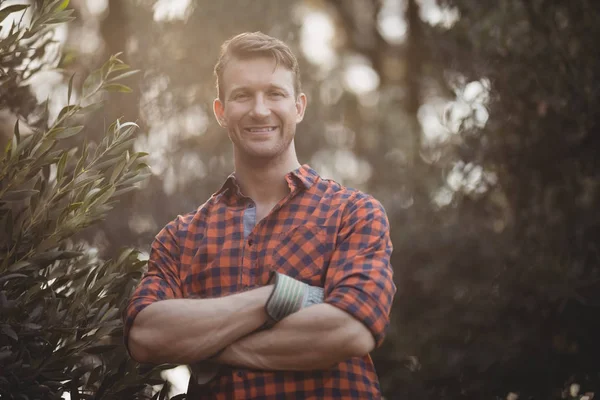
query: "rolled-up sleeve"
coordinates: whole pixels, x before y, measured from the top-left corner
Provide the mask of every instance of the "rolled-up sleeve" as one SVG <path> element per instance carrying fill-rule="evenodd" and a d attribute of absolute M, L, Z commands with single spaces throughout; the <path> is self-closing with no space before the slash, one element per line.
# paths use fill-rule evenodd
<path fill-rule="evenodd" d="M 389 232 L 389 223 L 385 212 L 381 204 L 371 196 L 364 194 L 357 194 L 348 204 L 342 216 L 342 220 L 335 249 L 329 265 L 325 285 L 325 302 L 344 310 L 363 323 L 373 334 L 377 346 L 382 345 L 389 322 L 389 315 L 396 289 L 393 279 L 393 272 L 390 263 L 392 248 Z"/>
<path fill-rule="evenodd" d="M 129 333 L 136 317 L 143 309 L 157 301 L 182 297 L 182 293 L 179 269 L 179 255 L 180 249 L 177 242 L 178 218 L 163 228 L 155 238 L 152 244 L 148 262 L 148 267 L 136 289 L 131 297 L 123 314 L 125 344 L 127 347 Z"/>

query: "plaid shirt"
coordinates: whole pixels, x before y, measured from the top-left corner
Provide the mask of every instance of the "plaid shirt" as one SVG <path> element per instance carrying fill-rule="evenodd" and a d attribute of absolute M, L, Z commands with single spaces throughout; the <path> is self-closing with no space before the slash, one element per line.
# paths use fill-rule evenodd
<path fill-rule="evenodd" d="M 147 272 L 131 299 L 124 316 L 126 337 L 136 315 L 143 309 L 154 302 L 165 299 L 195 297 L 206 298 L 225 296 L 265 284 L 272 269 L 325 290 L 325 302 L 347 312 L 364 323 L 372 333 L 378 346 L 382 343 L 395 290 L 389 261 L 392 250 L 386 214 L 379 202 L 370 196 L 355 190 L 346 188 L 333 181 L 320 178 L 314 170 L 305 165 L 285 177 L 291 192 L 261 221 L 256 224 L 256 208 L 252 201 L 241 193 L 233 175 L 229 177 L 221 189 L 196 211 L 175 219 L 158 234 L 152 246 Z M 302 371 L 261 371 L 231 367 L 221 368 L 216 378 L 202 388 L 198 398 L 239 399 L 262 398 L 318 398 L 371 399 L 380 398 L 380 386 L 369 355 L 361 358 L 351 358 L 328 370 Z"/>

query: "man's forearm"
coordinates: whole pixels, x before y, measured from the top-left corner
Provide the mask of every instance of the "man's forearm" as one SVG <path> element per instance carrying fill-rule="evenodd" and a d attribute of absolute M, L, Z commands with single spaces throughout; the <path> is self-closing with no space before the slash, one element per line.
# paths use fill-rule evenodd
<path fill-rule="evenodd" d="M 272 285 L 245 292 L 215 299 L 178 299 L 159 301 L 147 307 L 138 314 L 129 335 L 129 346 L 132 356 L 138 361 L 148 363 L 175 363 L 184 364 L 196 362 L 211 356 L 223 348 L 257 329 L 265 323 L 267 317 L 263 307 L 272 289 Z"/>
<path fill-rule="evenodd" d="M 302 310 L 285 318 L 269 330 L 258 332 L 245 337 L 233 343 L 215 360 L 219 363 L 249 368 L 265 370 L 311 370 L 328 368 L 351 357 L 359 357 L 367 354 L 374 348 L 374 340 L 370 331 L 360 322 L 345 312 L 329 304 L 319 304 Z"/>

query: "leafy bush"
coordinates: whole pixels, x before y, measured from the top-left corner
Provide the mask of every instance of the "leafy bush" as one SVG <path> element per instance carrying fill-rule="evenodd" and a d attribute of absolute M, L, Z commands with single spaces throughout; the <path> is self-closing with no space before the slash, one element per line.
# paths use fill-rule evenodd
<path fill-rule="evenodd" d="M 142 161 L 146 153 L 130 152 L 136 129 L 135 123 L 115 121 L 100 144 L 80 142 L 79 135 L 85 128 L 85 116 L 102 106 L 100 99 L 105 91 L 130 91 L 118 80 L 134 72 L 115 55 L 84 81 L 79 102 L 72 102 L 73 76 L 69 81 L 66 105 L 52 123 L 47 122 L 47 111 L 34 115 L 40 104 L 24 109 L 14 96 L 17 89 L 31 103 L 25 84 L 26 79 L 48 65 L 43 65 L 43 52 L 36 45 L 45 46 L 49 41 L 49 25 L 70 21 L 72 10 L 67 10 L 68 0 L 37 2 L 32 10 L 33 17 L 26 28 L 21 22 L 12 24 L 8 33 L 0 42 L 0 104 L 25 120 L 43 121 L 22 135 L 19 121 L 0 159 L 0 399 L 59 399 L 67 391 L 73 399 L 94 399 L 151 398 L 151 385 L 164 384 L 159 377 L 160 367 L 141 375 L 129 358 L 123 345 L 120 313 L 128 296 L 140 277 L 144 263 L 135 249 L 123 249 L 117 260 L 101 261 L 90 246 L 76 239 L 83 229 L 103 219 L 115 205 L 119 196 L 136 188 L 136 184 L 149 176 L 148 166 Z M 27 5 L 11 5 L 0 10 L 0 22 L 12 13 L 26 9 Z M 163 390 L 155 395 L 165 399 L 170 386 L 164 385 Z M 32 69 L 33 60 L 42 64 Z"/>

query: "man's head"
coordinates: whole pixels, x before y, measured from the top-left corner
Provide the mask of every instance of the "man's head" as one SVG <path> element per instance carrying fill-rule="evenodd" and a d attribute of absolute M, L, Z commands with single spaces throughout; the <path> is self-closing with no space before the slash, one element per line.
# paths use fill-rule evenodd
<path fill-rule="evenodd" d="M 281 41 L 260 33 L 246 33 L 237 36 L 224 43 L 220 57 L 215 69 L 217 80 L 218 96 L 213 105 L 215 115 L 220 125 L 226 129 L 233 144 L 236 163 L 263 163 L 276 160 L 280 164 L 289 166 L 297 163 L 293 140 L 296 132 L 296 126 L 303 118 L 306 105 L 306 96 L 300 92 L 299 70 L 297 60 L 288 47 Z"/>
<path fill-rule="evenodd" d="M 281 66 L 289 70 L 293 73 L 294 81 L 294 95 L 297 96 L 301 91 L 301 87 L 299 65 L 295 56 L 288 46 L 280 40 L 260 32 L 247 32 L 235 36 L 224 42 L 221 48 L 220 56 L 214 69 L 218 97 L 221 101 L 225 100 L 223 73 L 228 63 L 233 59 L 242 60 L 263 57 L 268 57 L 273 59 L 277 66 Z"/>

